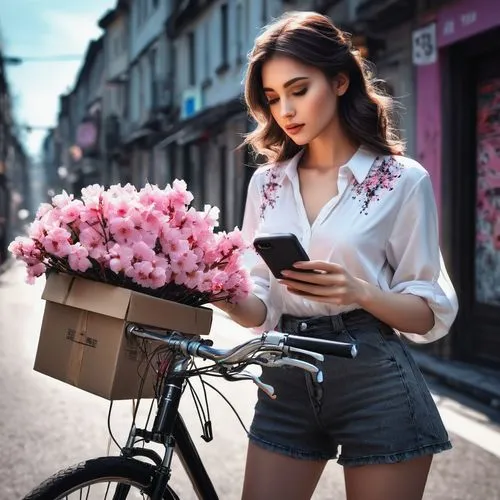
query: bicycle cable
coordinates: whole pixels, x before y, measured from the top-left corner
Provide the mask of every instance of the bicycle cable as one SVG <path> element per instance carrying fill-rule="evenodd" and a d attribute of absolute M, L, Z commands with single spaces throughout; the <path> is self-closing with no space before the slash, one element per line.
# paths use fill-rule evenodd
<path fill-rule="evenodd" d="M 207 381 L 203 381 L 203 384 L 205 384 L 220 395 L 221 396 L 231 409 L 236 416 L 240 424 L 244 430 L 247 436 L 249 432 L 242 420 L 237 411 L 231 403 L 221 391 Z"/>
<path fill-rule="evenodd" d="M 110 403 L 108 413 L 107 421 L 108 431 L 111 438 L 122 454 L 122 448 L 114 436 L 111 427 L 111 416 L 114 400 L 111 400 Z"/>

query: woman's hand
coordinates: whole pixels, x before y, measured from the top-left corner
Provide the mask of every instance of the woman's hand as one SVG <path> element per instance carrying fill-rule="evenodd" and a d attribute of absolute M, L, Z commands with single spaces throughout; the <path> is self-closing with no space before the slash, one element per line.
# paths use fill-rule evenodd
<path fill-rule="evenodd" d="M 284 278 L 278 281 L 286 286 L 288 291 L 293 294 L 298 295 L 308 300 L 339 305 L 345 305 L 358 304 L 362 303 L 366 288 L 366 282 L 354 277 L 341 266 L 337 264 L 323 261 L 307 261 L 294 263 L 294 267 L 298 270 L 289 270 L 281 272 Z M 313 271 L 307 273 L 302 271 Z"/>

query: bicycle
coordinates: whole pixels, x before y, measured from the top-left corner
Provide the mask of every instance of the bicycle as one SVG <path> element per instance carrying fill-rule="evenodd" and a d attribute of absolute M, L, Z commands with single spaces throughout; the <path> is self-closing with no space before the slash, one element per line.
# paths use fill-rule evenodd
<path fill-rule="evenodd" d="M 201 500 L 217 500 L 218 496 L 179 411 L 179 404 L 190 377 L 209 374 L 223 377 L 228 381 L 251 380 L 270 397 L 275 398 L 274 388 L 262 382 L 257 375 L 246 369 L 250 364 L 271 367 L 291 366 L 308 371 L 322 381 L 321 369 L 312 360 L 322 363 L 325 354 L 353 358 L 357 355 L 356 345 L 348 343 L 296 336 L 274 331 L 269 332 L 229 349 L 215 349 L 211 339 L 187 336 L 175 331 L 161 331 L 148 329 L 141 325 L 129 324 L 125 333 L 142 339 L 159 341 L 162 347 L 152 354 L 167 353 L 169 357 L 162 358 L 158 371 L 157 411 L 151 428 L 137 428 L 135 422 L 135 413 L 127 441 L 119 456 L 108 456 L 88 460 L 54 474 L 25 496 L 24 500 L 58 500 L 78 492 L 77 498 L 94 499 L 95 490 L 91 493 L 91 487 L 100 485 L 99 495 L 104 489 L 104 497 L 116 500 L 126 500 L 133 487 L 144 498 L 155 500 L 180 500 L 169 484 L 172 471 L 171 466 L 174 449 L 191 481 L 194 491 Z M 140 441 L 162 444 L 165 449 L 163 457 L 150 448 L 136 446 Z M 205 420 L 203 438 L 207 441 L 212 440 L 210 422 Z M 194 367 L 194 358 L 213 361 L 213 364 L 199 368 Z M 111 489 L 112 483 L 116 483 L 116 487 Z"/>

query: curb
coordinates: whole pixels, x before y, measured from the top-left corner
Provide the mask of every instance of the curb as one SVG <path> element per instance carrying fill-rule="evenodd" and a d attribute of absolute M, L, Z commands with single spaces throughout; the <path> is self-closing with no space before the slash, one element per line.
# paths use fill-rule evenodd
<path fill-rule="evenodd" d="M 477 400 L 495 409 L 500 409 L 500 372 L 479 367 L 462 362 L 442 360 L 429 355 L 413 351 L 412 354 L 424 375 L 430 375 L 446 385 L 472 397 Z"/>

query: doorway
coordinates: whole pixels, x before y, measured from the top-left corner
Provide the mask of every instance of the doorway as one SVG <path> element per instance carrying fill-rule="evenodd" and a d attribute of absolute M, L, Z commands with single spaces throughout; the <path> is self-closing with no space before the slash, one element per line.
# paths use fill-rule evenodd
<path fill-rule="evenodd" d="M 451 271 L 460 301 L 460 309 L 455 328 L 454 354 L 460 359 L 484 365 L 494 365 L 500 363 L 500 29 L 496 29 L 450 49 L 449 66 L 445 74 L 444 90 L 448 96 L 443 115 L 444 144 L 443 171 L 443 225 L 449 244 L 452 267 Z"/>

